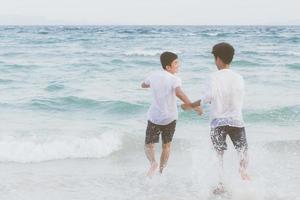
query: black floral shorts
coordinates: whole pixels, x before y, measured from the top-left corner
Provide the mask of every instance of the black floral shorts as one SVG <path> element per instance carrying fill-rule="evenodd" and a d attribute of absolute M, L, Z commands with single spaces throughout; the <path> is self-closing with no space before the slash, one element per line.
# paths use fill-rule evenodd
<path fill-rule="evenodd" d="M 227 149 L 226 138 L 226 137 L 228 134 L 236 150 L 240 151 L 244 151 L 247 150 L 248 146 L 246 136 L 245 128 L 243 127 L 242 127 L 220 126 L 219 127 L 213 128 L 211 130 L 211 135 L 210 133 L 211 138 L 214 148 L 218 151 L 222 151 Z"/>

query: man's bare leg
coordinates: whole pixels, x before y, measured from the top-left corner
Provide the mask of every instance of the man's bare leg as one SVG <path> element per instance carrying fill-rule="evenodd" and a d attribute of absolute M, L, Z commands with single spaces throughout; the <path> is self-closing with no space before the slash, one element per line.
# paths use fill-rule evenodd
<path fill-rule="evenodd" d="M 171 142 L 167 143 L 162 145 L 162 151 L 160 161 L 160 173 L 162 173 L 164 168 L 166 167 L 168 159 L 169 159 L 170 150 Z"/>
<path fill-rule="evenodd" d="M 158 164 L 155 159 L 155 144 L 145 144 L 144 150 L 145 148 L 145 153 L 150 163 L 150 167 L 148 172 L 147 175 L 148 177 L 152 177 L 157 169 L 158 168 Z"/>
<path fill-rule="evenodd" d="M 242 180 L 250 180 L 250 177 L 247 172 L 248 163 L 248 159 L 247 150 L 244 150 L 239 152 L 239 172 L 241 176 Z"/>
<path fill-rule="evenodd" d="M 217 195 L 217 194 L 221 194 L 225 192 L 225 187 L 224 189 L 223 183 L 224 177 L 223 179 L 224 174 L 223 169 L 223 158 L 224 152 L 222 149 L 221 151 L 217 151 L 218 161 L 218 168 L 219 182 L 217 187 L 213 191 L 213 193 Z"/>

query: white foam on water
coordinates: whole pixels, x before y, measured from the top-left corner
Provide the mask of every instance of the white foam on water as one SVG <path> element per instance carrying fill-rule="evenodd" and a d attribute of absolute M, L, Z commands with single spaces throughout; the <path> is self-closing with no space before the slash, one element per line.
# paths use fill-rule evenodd
<path fill-rule="evenodd" d="M 136 50 L 131 50 L 127 52 L 123 53 L 127 56 L 155 56 L 160 55 L 161 51 L 155 50 L 150 50 L 138 49 L 134 49 Z"/>
<path fill-rule="evenodd" d="M 92 137 L 88 136 L 88 137 L 64 135 L 48 135 L 47 137 L 34 135 L 23 137 L 6 136 L 2 136 L 0 140 L 0 161 L 3 162 L 22 162 L 22 163 L 46 161 L 59 159 L 78 158 L 99 158 L 107 156 L 113 152 L 119 150 L 121 147 L 121 138 L 118 134 L 107 132 L 98 136 L 96 135 Z"/>

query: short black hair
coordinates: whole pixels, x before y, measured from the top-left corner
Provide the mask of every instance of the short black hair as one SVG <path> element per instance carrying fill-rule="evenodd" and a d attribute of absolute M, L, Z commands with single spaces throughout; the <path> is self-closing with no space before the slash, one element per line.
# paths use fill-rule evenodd
<path fill-rule="evenodd" d="M 171 66 L 171 63 L 179 57 L 174 53 L 166 51 L 167 52 L 163 52 L 160 56 L 161 66 L 162 64 L 163 69 L 166 69 L 166 66 Z"/>
<path fill-rule="evenodd" d="M 222 42 L 223 43 L 219 43 L 213 46 L 212 53 L 215 57 L 215 58 L 219 57 L 225 64 L 230 64 L 233 58 L 235 49 L 234 51 L 234 49 L 233 46 L 228 43 Z"/>

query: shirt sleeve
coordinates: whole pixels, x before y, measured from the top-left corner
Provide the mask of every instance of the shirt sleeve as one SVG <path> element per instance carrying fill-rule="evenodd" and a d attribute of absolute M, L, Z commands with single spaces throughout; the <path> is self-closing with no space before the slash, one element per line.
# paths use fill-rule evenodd
<path fill-rule="evenodd" d="M 213 82 L 212 84 L 212 80 L 210 77 L 210 79 L 206 85 L 205 89 L 200 97 L 201 103 L 211 103 L 212 99 L 212 88 Z"/>
<path fill-rule="evenodd" d="M 174 80 L 173 85 L 173 89 L 177 88 L 178 87 L 182 87 L 182 82 L 180 78 L 176 77 Z"/>

